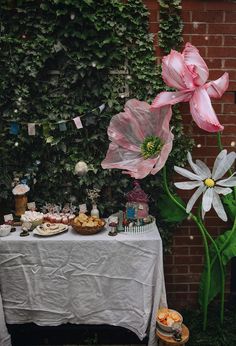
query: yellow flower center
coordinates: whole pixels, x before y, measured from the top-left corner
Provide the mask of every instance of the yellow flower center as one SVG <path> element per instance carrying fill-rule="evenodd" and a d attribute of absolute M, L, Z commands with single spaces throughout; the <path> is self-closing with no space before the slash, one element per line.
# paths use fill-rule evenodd
<path fill-rule="evenodd" d="M 216 182 L 212 179 L 210 178 L 206 178 L 208 179 L 205 179 L 204 183 L 206 186 L 211 188 L 214 187 L 215 183 Z"/>
<path fill-rule="evenodd" d="M 144 159 L 146 159 L 157 156 L 161 151 L 162 148 L 164 144 L 160 138 L 156 136 L 151 135 L 146 137 L 140 147 L 141 151 L 141 155 L 142 155 Z"/>
<path fill-rule="evenodd" d="M 154 144 L 151 140 L 150 142 L 148 142 L 146 146 L 148 150 L 153 149 L 154 148 Z"/>

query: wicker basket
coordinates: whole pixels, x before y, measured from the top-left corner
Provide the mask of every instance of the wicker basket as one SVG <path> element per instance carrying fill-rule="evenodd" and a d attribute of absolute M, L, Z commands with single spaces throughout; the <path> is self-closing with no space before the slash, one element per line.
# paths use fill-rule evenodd
<path fill-rule="evenodd" d="M 82 235 L 91 235 L 95 234 L 99 232 L 104 228 L 105 224 L 105 220 L 102 219 L 103 223 L 103 225 L 94 227 L 85 227 L 79 226 L 72 221 L 71 224 L 72 228 L 77 232 Z"/>

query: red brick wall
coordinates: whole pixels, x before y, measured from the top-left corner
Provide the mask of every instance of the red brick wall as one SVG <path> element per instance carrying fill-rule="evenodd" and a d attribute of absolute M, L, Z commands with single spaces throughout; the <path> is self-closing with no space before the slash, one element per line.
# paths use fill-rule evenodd
<path fill-rule="evenodd" d="M 236 150 L 233 145 L 236 140 L 236 107 L 235 103 L 236 85 L 236 3 L 232 1 L 196 0 L 182 0 L 182 16 L 184 23 L 184 29 L 183 33 L 184 43 L 189 42 L 196 46 L 207 63 L 210 70 L 209 80 L 213 80 L 219 78 L 226 70 L 229 74 L 230 78 L 230 85 L 228 90 L 220 100 L 211 102 L 221 122 L 225 127 L 222 140 L 224 146 L 230 150 Z M 165 275 L 168 301 L 170 306 L 177 308 L 184 306 L 194 306 L 197 302 L 197 296 L 200 274 L 202 272 L 203 258 L 203 253 L 202 240 L 198 231 L 192 221 L 186 221 L 180 228 L 175 231 L 173 242 L 172 255 L 165 256 Z M 181 108 L 185 125 L 186 132 L 195 139 L 196 146 L 193 152 L 194 158 L 198 158 L 204 161 L 211 167 L 218 150 L 216 143 L 216 135 L 204 132 L 198 128 L 192 121 L 187 104 L 183 104 Z M 158 40 L 157 36 L 159 13 L 158 1 L 155 0 L 151 1 L 144 1 L 150 12 L 150 31 L 154 33 L 155 37 L 154 44 L 158 60 L 162 54 L 158 46 Z M 206 224 L 212 235 L 218 234 L 226 229 L 227 225 L 219 220 L 213 211 L 206 219 Z"/>

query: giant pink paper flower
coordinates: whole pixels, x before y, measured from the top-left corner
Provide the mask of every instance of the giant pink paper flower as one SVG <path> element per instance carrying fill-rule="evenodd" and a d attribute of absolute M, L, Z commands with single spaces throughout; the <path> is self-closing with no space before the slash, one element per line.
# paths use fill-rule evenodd
<path fill-rule="evenodd" d="M 116 168 L 126 170 L 121 173 L 128 174 L 137 179 L 141 179 L 145 177 L 149 174 L 156 174 L 164 165 L 172 148 L 173 135 L 169 128 L 169 123 L 170 119 L 166 116 L 169 111 L 170 106 L 165 107 L 151 111 L 148 103 L 132 99 L 125 104 L 124 112 L 118 114 L 113 117 L 108 128 L 108 134 L 109 138 L 112 142 L 110 143 L 106 157 L 101 164 L 104 169 Z"/>
<path fill-rule="evenodd" d="M 209 75 L 208 67 L 200 55 L 196 47 L 192 46 L 190 43 L 186 43 L 185 48 L 182 53 L 183 54 L 171 49 L 171 53 L 163 58 L 162 67 L 162 76 L 165 83 L 169 86 L 177 89 L 179 91 L 173 92 L 162 92 L 156 96 L 151 106 L 152 109 L 160 108 L 167 105 L 173 105 L 180 102 L 189 102 L 190 106 L 190 111 L 196 124 L 201 128 L 209 132 L 215 132 L 222 131 L 224 127 L 220 124 L 212 106 L 210 98 L 220 98 L 228 87 L 229 81 L 228 73 L 224 73 L 220 78 L 214 81 L 206 83 Z M 171 109 L 170 107 L 168 117 L 171 117 Z"/>

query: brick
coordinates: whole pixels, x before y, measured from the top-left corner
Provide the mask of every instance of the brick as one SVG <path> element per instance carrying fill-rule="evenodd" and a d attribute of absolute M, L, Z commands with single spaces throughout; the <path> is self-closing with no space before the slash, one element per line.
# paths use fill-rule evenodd
<path fill-rule="evenodd" d="M 229 11 L 225 12 L 225 23 L 236 23 L 236 11 L 230 11 L 228 12 Z"/>
<path fill-rule="evenodd" d="M 236 30 L 236 24 L 209 24 L 208 29 L 208 33 L 211 34 L 235 34 Z"/>
<path fill-rule="evenodd" d="M 174 256 L 174 262 L 176 265 L 181 264 L 186 264 L 184 263 L 193 264 L 198 264 L 202 263 L 202 256 L 191 256 L 185 255 L 187 256 L 181 255 L 182 256 L 178 255 L 180 256 Z"/>
<path fill-rule="evenodd" d="M 189 252 L 189 247 L 184 247 L 180 246 L 178 247 L 174 247 L 172 250 L 172 255 L 177 255 L 188 254 Z M 185 232 L 185 230 L 183 230 L 181 231 Z"/>
<path fill-rule="evenodd" d="M 233 133 L 235 134 L 236 132 L 236 123 L 234 124 L 229 124 L 225 123 L 224 126 L 225 126 L 224 131 L 225 134 L 227 132 L 228 134 Z"/>
<path fill-rule="evenodd" d="M 157 33 L 159 29 L 159 27 L 158 23 L 151 22 L 153 23 L 149 23 L 149 31 L 153 33 Z"/>
<path fill-rule="evenodd" d="M 190 281 L 190 277 L 189 274 L 184 274 L 186 275 L 182 274 L 178 274 L 180 275 L 175 275 L 173 278 L 174 283 L 188 283 Z"/>
<path fill-rule="evenodd" d="M 224 39 L 224 46 L 235 46 L 236 42 L 236 36 L 234 35 L 229 35 L 231 36 L 227 35 L 227 37 L 225 34 Z"/>
<path fill-rule="evenodd" d="M 203 0 L 182 0 L 182 9 L 185 10 L 192 10 L 190 11 L 199 10 L 205 10 L 206 6 L 205 8 L 205 1 Z"/>
<path fill-rule="evenodd" d="M 202 273 L 203 265 L 191 265 L 190 268 L 190 273 Z"/>
<path fill-rule="evenodd" d="M 236 64 L 236 59 L 232 57 L 232 58 L 225 59 L 224 65 L 225 67 L 225 69 L 230 68 L 235 68 Z"/>
<path fill-rule="evenodd" d="M 217 0 L 219 1 L 213 0 L 215 1 L 206 1 L 206 10 L 215 10 L 232 11 L 236 11 L 236 3 L 230 0 L 223 1 L 221 0 Z"/>
<path fill-rule="evenodd" d="M 197 300 L 198 296 L 198 293 L 194 292 L 189 293 L 187 292 L 183 293 L 177 292 L 179 293 L 168 292 L 167 295 L 168 303 L 171 308 L 178 310 L 178 309 L 185 308 L 189 308 L 189 306 L 193 307 L 196 306 L 197 308 L 198 304 Z"/>
<path fill-rule="evenodd" d="M 220 69 L 219 70 L 217 69 L 213 69 L 211 70 L 210 71 L 209 76 L 209 80 L 215 80 L 221 77 L 225 71 L 224 71 Z"/>
<path fill-rule="evenodd" d="M 165 273 L 169 273 L 170 274 L 171 272 L 172 276 L 174 274 L 186 273 L 188 272 L 188 268 L 190 268 L 186 265 L 182 266 L 178 265 L 180 266 L 165 266 L 164 264 L 164 269 Z"/>
<path fill-rule="evenodd" d="M 236 47 L 208 47 L 208 57 L 224 57 L 235 56 L 236 52 Z M 235 29 L 236 31 L 236 27 L 235 25 Z"/>
<path fill-rule="evenodd" d="M 156 10 L 151 10 L 150 13 L 149 17 L 149 21 L 152 22 L 156 23 L 159 22 L 159 12 Z"/>
<path fill-rule="evenodd" d="M 198 292 L 199 290 L 199 284 L 190 284 L 189 287 L 189 289 L 191 293 L 194 292 Z"/>
<path fill-rule="evenodd" d="M 236 136 L 234 135 L 229 136 L 231 135 L 223 135 L 221 139 L 222 141 L 223 146 L 228 147 L 234 148 L 231 145 L 231 143 L 236 141 Z M 216 138 L 211 137 L 207 137 L 207 145 L 210 146 L 214 145 L 215 147 L 216 143 Z"/>
<path fill-rule="evenodd" d="M 166 284 L 166 288 L 167 292 L 188 292 L 188 286 L 189 288 L 188 284 L 179 284 L 181 283 L 175 284 L 173 284 L 169 283 L 171 284 Z"/>
<path fill-rule="evenodd" d="M 223 39 L 221 35 L 210 35 L 204 34 L 206 35 L 192 35 L 190 40 L 188 41 L 194 45 L 198 47 L 205 46 L 207 45 L 208 47 L 211 46 L 221 46 L 223 43 Z"/>
<path fill-rule="evenodd" d="M 208 23 L 222 23 L 223 21 L 223 11 L 206 11 L 202 12 L 200 11 L 194 11 L 192 15 L 192 21 Z"/>
<path fill-rule="evenodd" d="M 185 24 L 183 29 L 183 33 L 186 34 L 206 34 L 206 28 L 207 28 L 206 24 L 199 23 L 195 22 L 193 22 L 189 24 Z"/>
<path fill-rule="evenodd" d="M 159 8 L 159 4 L 158 1 L 148 0 L 143 0 L 144 3 L 149 10 L 159 10 L 160 6 Z"/>
<path fill-rule="evenodd" d="M 184 23 L 189 22 L 193 21 L 192 20 L 192 12 L 190 11 L 185 11 L 185 8 L 183 8 L 183 10 L 181 12 L 181 17 Z"/>
<path fill-rule="evenodd" d="M 165 274 L 165 283 L 173 283 L 174 282 L 174 278 L 175 276 L 167 274 Z"/>
<path fill-rule="evenodd" d="M 233 118 L 233 116 L 232 116 L 228 118 L 224 117 L 224 118 L 227 123 L 229 122 L 230 124 L 233 120 L 234 123 L 236 120 L 235 116 L 236 116 L 236 104 L 224 104 L 223 107 L 224 113 L 227 114 L 231 114 L 231 113 L 235 115 Z"/>
<path fill-rule="evenodd" d="M 204 250 L 203 246 L 192 246 L 189 248 L 190 256 L 195 255 L 204 255 Z"/>
<path fill-rule="evenodd" d="M 222 59 L 216 58 L 210 57 L 212 58 L 206 58 L 205 61 L 209 69 L 218 68 L 218 69 L 222 68 Z"/>
<path fill-rule="evenodd" d="M 164 264 L 173 264 L 173 256 L 169 255 L 165 255 L 163 261 L 164 259 Z"/>
<path fill-rule="evenodd" d="M 230 104 L 234 103 L 235 99 L 234 93 L 232 92 L 226 91 L 228 92 L 225 92 L 221 98 L 222 99 L 216 99 L 215 98 L 214 103 L 230 103 Z M 235 62 L 236 64 L 236 59 Z"/>
<path fill-rule="evenodd" d="M 194 148 L 193 151 L 193 155 L 197 157 L 206 157 L 204 156 L 212 157 L 216 157 L 218 155 L 219 151 L 217 147 L 212 147 L 209 151 L 209 148 L 207 147 L 203 147 L 199 148 Z"/>
<path fill-rule="evenodd" d="M 182 236 L 182 237 L 175 238 L 174 241 L 174 245 L 201 245 L 202 243 L 202 241 L 201 237 L 193 237 L 193 239 L 190 237 L 186 237 Z"/>
<path fill-rule="evenodd" d="M 229 84 L 228 90 L 231 91 L 235 91 L 236 89 L 236 81 L 230 81 Z"/>

